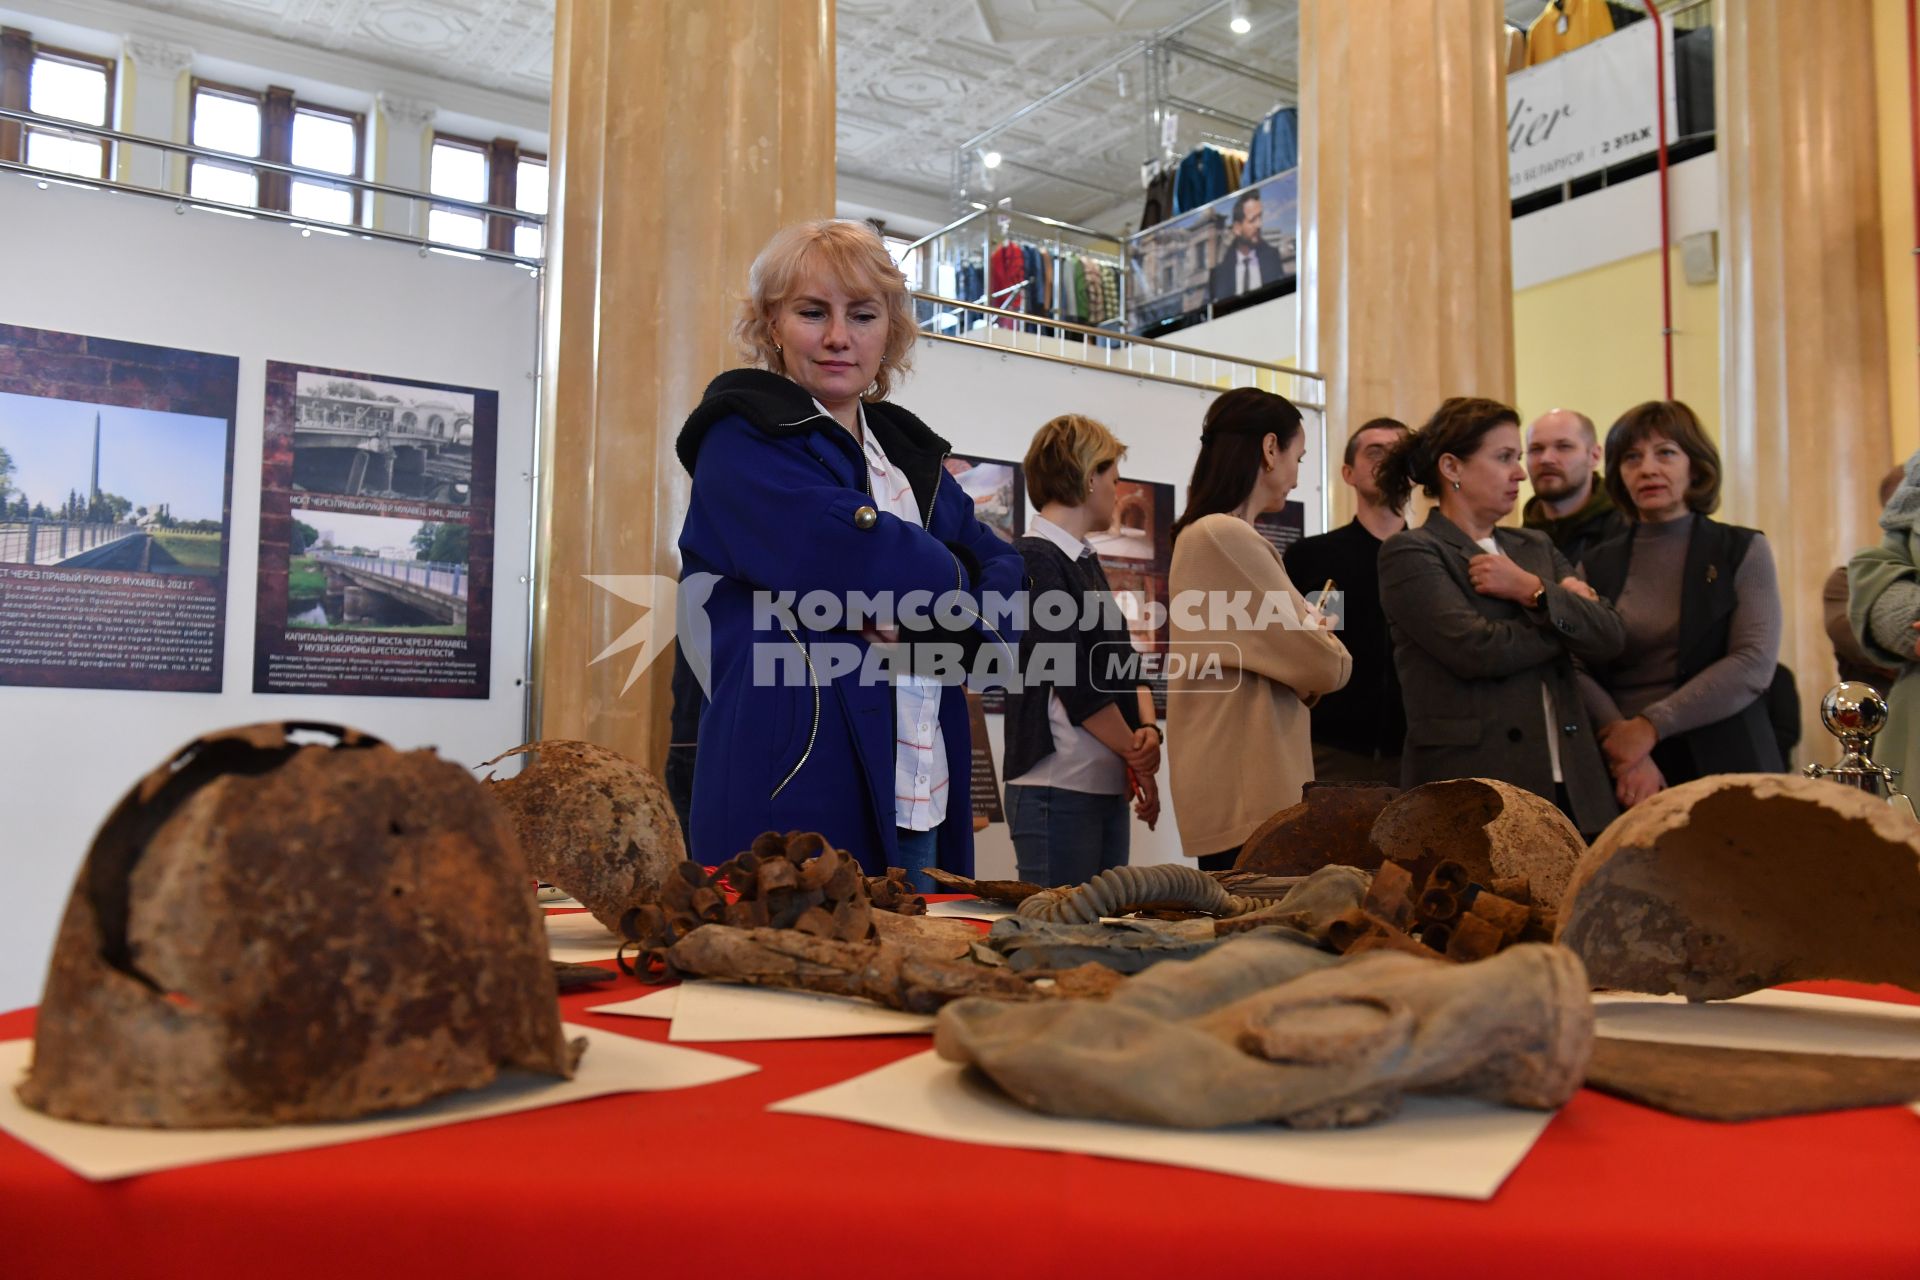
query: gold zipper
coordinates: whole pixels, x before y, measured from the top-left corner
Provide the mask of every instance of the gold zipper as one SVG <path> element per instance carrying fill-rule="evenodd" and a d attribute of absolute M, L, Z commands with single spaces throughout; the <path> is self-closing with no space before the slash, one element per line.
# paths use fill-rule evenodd
<path fill-rule="evenodd" d="M 783 626 L 783 629 L 802 654 L 807 666 L 813 703 L 812 718 L 807 744 L 801 757 L 771 793 L 769 799 L 777 798 L 809 759 L 815 744 L 820 718 L 821 701 L 817 673 L 811 661 L 811 657 L 792 629 Z"/>

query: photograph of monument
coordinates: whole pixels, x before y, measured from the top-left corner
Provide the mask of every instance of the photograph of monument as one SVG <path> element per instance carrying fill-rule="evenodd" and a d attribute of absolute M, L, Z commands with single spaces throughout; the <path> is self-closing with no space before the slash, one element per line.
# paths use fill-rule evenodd
<path fill-rule="evenodd" d="M 228 424 L 224 419 L 47 397 L 0 393 L 0 563 L 212 577 L 222 568 Z"/>

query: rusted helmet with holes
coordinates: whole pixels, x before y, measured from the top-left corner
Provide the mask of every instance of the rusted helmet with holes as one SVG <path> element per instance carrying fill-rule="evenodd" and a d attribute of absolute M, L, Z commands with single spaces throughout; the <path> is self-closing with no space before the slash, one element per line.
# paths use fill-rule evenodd
<path fill-rule="evenodd" d="M 534 874 L 570 894 L 610 931 L 617 931 L 627 911 L 658 900 L 661 890 L 687 855 L 680 827 L 664 784 L 625 755 L 588 742 L 556 739 L 525 744 L 486 762 L 489 766 L 514 757 L 525 757 L 520 773 L 500 780 L 488 777 L 488 789 L 512 822 Z"/>
<path fill-rule="evenodd" d="M 194 740 L 142 780 L 110 813 L 80 869 L 59 934 L 37 1024 L 32 1070 L 18 1091 L 25 1104 L 60 1118 L 145 1127 L 225 1127 L 336 1120 L 407 1105 L 490 1082 L 504 1069 L 570 1077 L 580 1051 L 564 1039 L 544 931 L 527 867 L 509 823 L 469 771 L 426 750 L 400 752 L 369 736 L 331 725 L 252 725 Z"/>

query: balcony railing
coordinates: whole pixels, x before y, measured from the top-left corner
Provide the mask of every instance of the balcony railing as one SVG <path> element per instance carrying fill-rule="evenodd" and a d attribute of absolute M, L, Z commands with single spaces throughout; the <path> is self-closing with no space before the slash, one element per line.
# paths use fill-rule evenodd
<path fill-rule="evenodd" d="M 256 174 L 276 174 L 409 202 L 415 232 L 403 232 L 383 227 L 340 222 L 196 196 L 182 190 L 77 175 L 12 161 L 0 161 L 0 173 L 11 172 L 50 182 L 174 200 L 180 208 L 203 208 L 284 223 L 309 231 L 412 244 L 423 252 L 436 251 L 539 268 L 543 258 L 431 239 L 427 231 L 429 209 L 440 209 L 509 220 L 514 224 L 545 228 L 545 216 L 513 208 L 463 200 L 321 170 L 236 155 L 227 152 L 100 127 L 38 113 L 0 108 L 0 119 L 113 144 L 114 157 L 106 167 L 112 172 L 121 147 L 146 148 L 169 155 L 219 162 L 224 167 L 248 169 Z"/>

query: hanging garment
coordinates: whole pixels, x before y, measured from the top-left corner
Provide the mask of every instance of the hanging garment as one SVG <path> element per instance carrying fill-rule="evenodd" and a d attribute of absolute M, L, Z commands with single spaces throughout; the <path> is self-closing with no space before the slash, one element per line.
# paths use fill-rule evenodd
<path fill-rule="evenodd" d="M 1025 259 L 1020 246 L 1012 243 L 1004 243 L 994 250 L 990 262 L 989 286 L 991 293 L 988 305 L 1007 310 L 1022 311 L 1024 302 L 1024 290 L 1010 288 L 1025 279 Z M 998 317 L 997 322 L 1000 327 L 1012 327 L 1014 322 L 1006 317 Z"/>
<path fill-rule="evenodd" d="M 1612 33 L 1614 29 L 1612 15 L 1604 0 L 1552 0 L 1528 29 L 1529 65 L 1537 65 Z"/>
<path fill-rule="evenodd" d="M 1179 213 L 1202 207 L 1228 193 L 1225 157 L 1218 149 L 1211 146 L 1202 146 L 1189 153 L 1180 163 L 1176 174 L 1174 212 Z"/>
<path fill-rule="evenodd" d="M 1251 140 L 1243 185 L 1255 185 L 1277 174 L 1298 167 L 1298 121 L 1296 108 L 1284 107 L 1271 112 L 1257 128 Z"/>
<path fill-rule="evenodd" d="M 1043 314 L 1045 310 L 1044 275 L 1044 257 L 1035 246 L 1022 246 L 1026 272 L 1026 303 L 1024 309 L 1030 314 Z"/>
<path fill-rule="evenodd" d="M 1148 181 L 1139 229 L 1144 230 L 1162 223 L 1172 214 L 1175 171 L 1172 167 L 1160 166 Z"/>
<path fill-rule="evenodd" d="M 1245 159 L 1243 155 L 1228 151 L 1222 152 L 1226 168 L 1226 187 L 1229 192 L 1238 190 L 1242 184 L 1241 179 Z"/>

